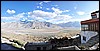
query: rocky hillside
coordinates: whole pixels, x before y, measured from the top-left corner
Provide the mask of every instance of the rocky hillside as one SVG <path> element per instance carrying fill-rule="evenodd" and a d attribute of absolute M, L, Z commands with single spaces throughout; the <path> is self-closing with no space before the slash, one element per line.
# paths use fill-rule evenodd
<path fill-rule="evenodd" d="M 60 26 L 64 28 L 72 27 L 76 28 L 80 28 L 81 26 L 80 22 L 76 21 L 75 22 L 71 22 L 63 23 L 58 24 L 58 26 Z"/>
<path fill-rule="evenodd" d="M 25 21 L 13 22 L 2 22 L 1 24 L 1 28 L 24 28 L 37 29 L 46 29 L 44 28 L 48 29 L 46 28 L 52 28 L 61 29 L 62 27 L 56 25 L 48 22 L 41 22 L 36 20 L 34 21 Z"/>

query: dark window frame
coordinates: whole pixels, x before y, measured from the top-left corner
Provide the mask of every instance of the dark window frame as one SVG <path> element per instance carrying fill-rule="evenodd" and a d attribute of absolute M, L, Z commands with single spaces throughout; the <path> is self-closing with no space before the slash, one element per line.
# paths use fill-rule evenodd
<path fill-rule="evenodd" d="M 43 50 L 46 50 L 46 47 L 43 47 Z"/>
<path fill-rule="evenodd" d="M 86 41 L 86 37 L 84 36 L 83 35 L 83 40 Z"/>
<path fill-rule="evenodd" d="M 41 50 L 41 47 L 37 47 L 37 50 Z"/>

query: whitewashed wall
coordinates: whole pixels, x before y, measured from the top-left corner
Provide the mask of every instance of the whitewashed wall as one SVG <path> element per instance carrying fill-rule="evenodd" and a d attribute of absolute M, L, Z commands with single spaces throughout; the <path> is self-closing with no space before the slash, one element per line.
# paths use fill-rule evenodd
<path fill-rule="evenodd" d="M 99 13 L 95 13 L 97 14 L 97 18 L 99 18 Z"/>
<path fill-rule="evenodd" d="M 81 31 L 80 35 L 81 33 L 81 43 L 85 43 L 92 37 L 97 35 L 99 33 L 92 31 Z M 83 40 L 83 36 L 85 36 L 86 37 L 86 41 Z"/>

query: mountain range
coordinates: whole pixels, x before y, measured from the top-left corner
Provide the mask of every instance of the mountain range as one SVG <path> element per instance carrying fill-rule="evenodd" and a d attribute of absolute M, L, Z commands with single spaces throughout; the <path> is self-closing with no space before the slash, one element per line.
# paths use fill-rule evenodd
<path fill-rule="evenodd" d="M 70 22 L 57 24 L 59 26 L 60 26 L 64 28 L 71 27 L 77 27 L 77 28 L 81 27 L 81 25 L 79 21 L 73 21 L 75 22 Z"/>
<path fill-rule="evenodd" d="M 78 28 L 80 28 L 80 22 L 77 21 L 73 22 L 62 23 L 58 24 L 53 24 L 49 22 L 41 22 L 37 20 L 31 21 L 29 21 L 25 20 L 25 21 L 11 22 L 2 22 L 1 24 L 1 28 L 24 28 L 37 29 L 45 29 L 50 28 L 59 29 L 71 27 Z"/>

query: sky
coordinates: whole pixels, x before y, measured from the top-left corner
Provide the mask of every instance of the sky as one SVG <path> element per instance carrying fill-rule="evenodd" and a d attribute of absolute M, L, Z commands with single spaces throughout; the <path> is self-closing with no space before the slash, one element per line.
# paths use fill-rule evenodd
<path fill-rule="evenodd" d="M 20 20 L 25 21 L 25 20 L 30 21 L 32 21 L 36 20 L 44 22 L 44 21 L 49 22 L 55 24 L 70 22 L 71 20 L 71 22 L 76 21 L 81 21 L 89 19 L 91 19 L 91 13 L 95 11 L 99 10 L 99 1 L 1 1 L 1 22 L 16 22 Z"/>

